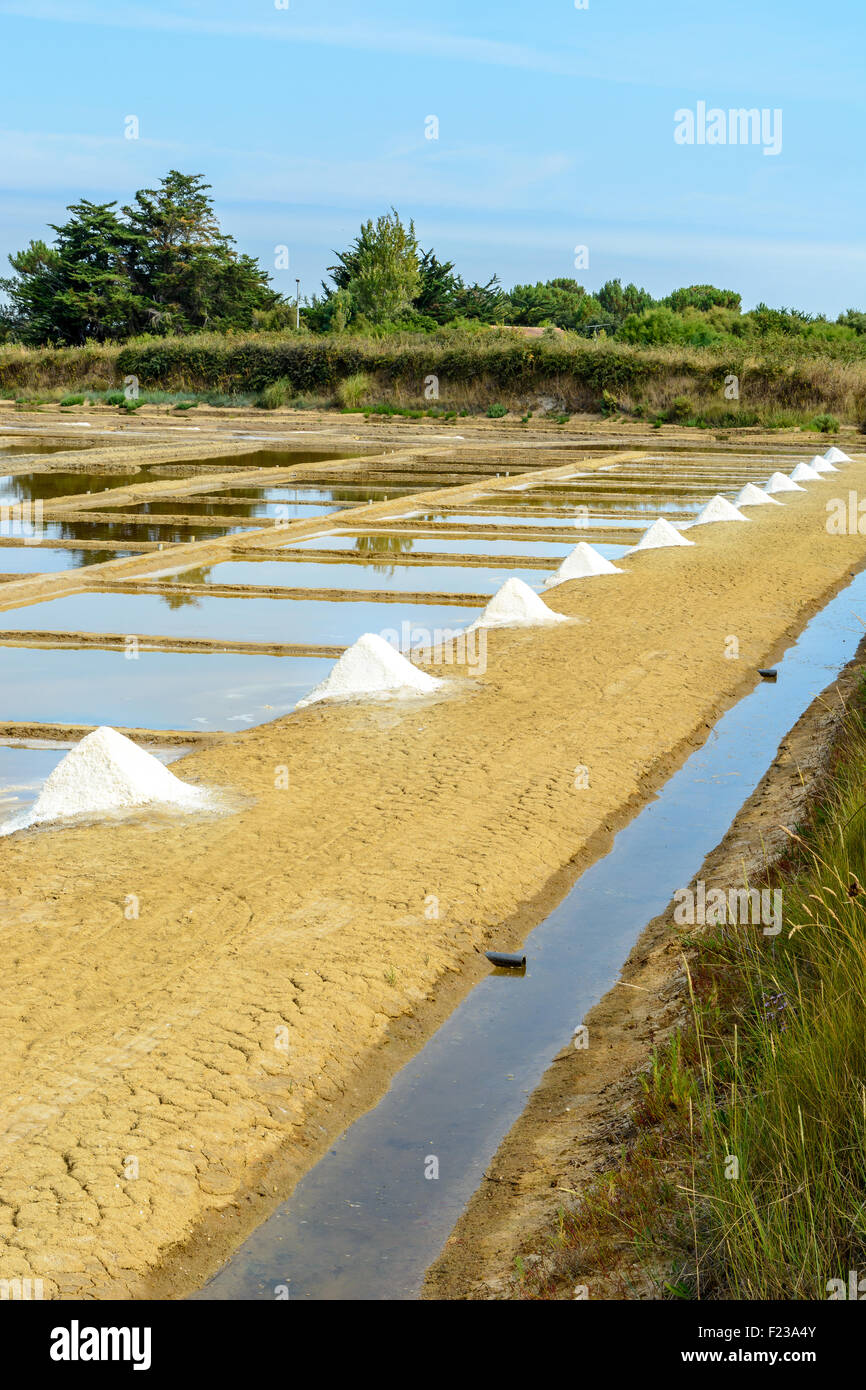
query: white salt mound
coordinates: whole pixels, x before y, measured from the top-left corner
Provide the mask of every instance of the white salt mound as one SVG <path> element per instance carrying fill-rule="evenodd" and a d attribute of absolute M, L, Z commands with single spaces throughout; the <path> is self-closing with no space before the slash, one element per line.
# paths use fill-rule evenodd
<path fill-rule="evenodd" d="M 737 508 L 760 505 L 783 505 L 752 483 L 747 483 L 742 489 L 734 502 Z"/>
<path fill-rule="evenodd" d="M 839 471 L 835 465 L 822 456 L 816 454 L 809 462 L 809 466 L 819 473 L 827 473 Z"/>
<path fill-rule="evenodd" d="M 431 693 L 443 686 L 445 682 L 420 670 L 383 638 L 376 634 L 363 635 L 343 653 L 325 680 L 296 705 L 298 709 L 323 700 L 365 697 L 383 697 L 402 698 Z"/>
<path fill-rule="evenodd" d="M 103 726 L 89 734 L 74 747 L 48 777 L 35 804 L 0 828 L 2 834 L 34 825 L 60 821 L 76 816 L 115 812 L 154 803 L 189 809 L 206 805 L 210 798 L 205 790 L 183 783 L 155 757 L 112 728 Z"/>
<path fill-rule="evenodd" d="M 764 491 L 769 495 L 782 492 L 806 491 L 793 481 L 786 475 L 777 471 L 772 474 L 765 486 Z"/>
<path fill-rule="evenodd" d="M 792 471 L 790 475 L 791 480 L 795 482 L 818 481 L 823 481 L 821 474 L 808 464 L 804 463 L 799 463 Z"/>
<path fill-rule="evenodd" d="M 544 585 L 545 589 L 553 587 L 569 580 L 602 575 L 623 573 L 595 548 L 586 542 L 580 542 L 562 562 L 556 571 L 546 579 Z"/>
<path fill-rule="evenodd" d="M 684 537 L 666 518 L 658 518 L 646 531 L 639 542 L 628 551 L 629 554 L 642 550 L 678 546 L 694 545 L 696 543 Z"/>
<path fill-rule="evenodd" d="M 521 626 L 531 626 L 569 621 L 567 616 L 552 611 L 536 593 L 523 581 L 512 576 L 501 587 L 487 605 L 480 617 L 470 625 L 470 629 Z"/>
<path fill-rule="evenodd" d="M 851 462 L 850 456 L 835 446 L 831 446 L 825 453 L 823 457 L 828 462 L 833 464 Z"/>
<path fill-rule="evenodd" d="M 705 506 L 698 515 L 693 524 L 700 525 L 723 521 L 749 521 L 732 503 L 720 494 L 716 494 Z"/>

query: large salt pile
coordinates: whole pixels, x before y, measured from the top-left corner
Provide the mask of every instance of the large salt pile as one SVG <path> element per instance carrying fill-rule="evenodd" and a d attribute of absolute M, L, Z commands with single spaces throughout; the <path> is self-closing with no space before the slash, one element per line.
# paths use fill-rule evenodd
<path fill-rule="evenodd" d="M 723 521 L 740 521 L 745 522 L 749 520 L 740 511 L 721 494 L 717 494 L 705 506 L 698 515 L 693 524 L 700 525 Z"/>
<path fill-rule="evenodd" d="M 735 507 L 740 508 L 759 505 L 783 505 L 752 483 L 746 483 L 735 500 Z"/>
<path fill-rule="evenodd" d="M 569 621 L 567 616 L 552 611 L 536 593 L 523 581 L 512 576 L 501 587 L 486 606 L 480 618 L 471 624 L 470 629 L 521 626 L 531 626 Z"/>
<path fill-rule="evenodd" d="M 580 542 L 562 562 L 556 571 L 545 580 L 544 587 L 546 589 L 570 580 L 602 575 L 623 573 L 595 548 L 586 542 Z"/>
<path fill-rule="evenodd" d="M 692 545 L 696 543 L 685 537 L 669 522 L 664 518 L 658 518 L 646 531 L 639 542 L 628 551 L 629 554 L 642 550 L 678 546 Z"/>
<path fill-rule="evenodd" d="M 76 816 L 110 813 L 154 803 L 186 809 L 204 806 L 210 799 L 206 791 L 182 782 L 155 757 L 110 727 L 102 726 L 88 735 L 75 746 L 49 776 L 35 805 L 0 827 L 2 835 L 34 825 L 56 822 Z"/>
<path fill-rule="evenodd" d="M 777 471 L 772 474 L 765 486 L 764 491 L 770 495 L 782 492 L 806 491 L 795 482 L 794 482 L 786 475 Z"/>
<path fill-rule="evenodd" d="M 820 474 L 839 471 L 837 467 L 822 456 L 816 454 L 809 462 L 809 466 Z"/>
<path fill-rule="evenodd" d="M 420 670 L 383 638 L 376 634 L 366 633 L 343 653 L 326 679 L 297 704 L 298 709 L 323 700 L 365 697 L 382 697 L 401 698 L 432 693 L 446 683 Z"/>
<path fill-rule="evenodd" d="M 796 482 L 819 481 L 824 481 L 823 476 L 808 464 L 801 462 L 794 468 L 789 476 L 792 481 Z"/>
<path fill-rule="evenodd" d="M 825 453 L 823 457 L 828 462 L 834 464 L 851 462 L 850 456 L 835 446 L 831 446 Z"/>

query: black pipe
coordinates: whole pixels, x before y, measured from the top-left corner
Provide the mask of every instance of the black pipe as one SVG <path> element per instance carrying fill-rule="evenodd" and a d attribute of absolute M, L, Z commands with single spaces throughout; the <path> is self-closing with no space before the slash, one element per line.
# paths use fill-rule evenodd
<path fill-rule="evenodd" d="M 503 953 L 493 951 L 489 951 L 485 953 L 487 959 L 493 964 L 502 968 L 521 969 L 525 969 L 526 963 L 526 959 L 525 955 Z"/>
<path fill-rule="evenodd" d="M 758 668 L 758 673 L 764 680 L 776 681 L 778 673 L 776 669 L 770 668 Z"/>

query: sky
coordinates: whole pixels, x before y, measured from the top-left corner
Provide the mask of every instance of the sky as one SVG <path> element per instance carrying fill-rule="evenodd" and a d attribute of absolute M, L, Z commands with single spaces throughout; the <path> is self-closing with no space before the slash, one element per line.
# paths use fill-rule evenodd
<path fill-rule="evenodd" d="M 850 307 L 866 308 L 864 0 L 720 0 L 577 0 L 437 0 L 434 4 L 347 0 L 92 0 L 0 0 L 0 275 L 9 254 L 49 231 L 78 198 L 125 203 L 172 168 L 207 177 L 223 228 L 268 269 L 281 292 L 310 294 L 365 220 L 395 206 L 405 220 L 414 219 L 419 241 L 472 281 L 498 274 L 505 286 L 571 275 L 591 290 L 615 276 L 663 295 L 676 286 L 707 282 L 742 292 L 745 308 L 761 301 L 834 316 Z M 732 143 L 728 112 L 741 107 L 766 112 L 766 134 L 755 143 Z M 698 141 L 701 102 L 712 115 L 714 143 Z M 694 143 L 677 142 L 688 133 L 686 111 L 695 117 Z M 275 269 L 279 247 L 288 247 L 289 268 Z"/>

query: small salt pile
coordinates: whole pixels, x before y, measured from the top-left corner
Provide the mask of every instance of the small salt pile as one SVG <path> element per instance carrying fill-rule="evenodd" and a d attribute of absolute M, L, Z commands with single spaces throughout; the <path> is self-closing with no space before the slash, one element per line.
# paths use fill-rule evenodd
<path fill-rule="evenodd" d="M 367 633 L 363 635 L 343 653 L 325 680 L 297 704 L 296 709 L 324 700 L 365 697 L 380 698 L 404 698 L 432 693 L 441 688 L 445 682 L 420 670 L 380 635 Z"/>
<path fill-rule="evenodd" d="M 669 522 L 664 518 L 658 518 L 646 531 L 639 542 L 626 553 L 631 554 L 642 550 L 678 546 L 694 545 L 695 543 L 685 537 Z"/>
<path fill-rule="evenodd" d="M 551 610 L 538 595 L 524 581 L 512 576 L 501 587 L 486 606 L 480 618 L 471 624 L 469 630 L 485 628 L 544 625 L 568 621 L 568 617 Z"/>
<path fill-rule="evenodd" d="M 624 573 L 594 547 L 586 542 L 580 542 L 562 562 L 556 571 L 545 580 L 544 589 L 550 588 L 570 580 L 601 575 Z"/>
<path fill-rule="evenodd" d="M 806 491 L 793 481 L 786 475 L 778 471 L 772 474 L 765 486 L 764 491 L 770 495 L 782 492 Z"/>
<path fill-rule="evenodd" d="M 824 481 L 821 474 L 806 463 L 800 463 L 794 468 L 789 476 L 793 482 Z"/>
<path fill-rule="evenodd" d="M 839 471 L 837 467 L 822 456 L 816 454 L 809 462 L 809 466 L 817 472 L 821 474 Z"/>
<path fill-rule="evenodd" d="M 35 804 L 0 828 L 0 835 L 35 825 L 62 821 L 74 816 L 104 814 L 156 803 L 184 809 L 193 809 L 207 804 L 210 795 L 202 789 L 183 783 L 155 757 L 112 728 L 103 725 L 90 733 L 73 748 L 49 776 Z"/>
<path fill-rule="evenodd" d="M 845 463 L 852 461 L 846 453 L 835 446 L 831 446 L 825 453 L 823 457 L 828 462 L 832 464 Z"/>
<path fill-rule="evenodd" d="M 740 511 L 721 494 L 717 494 L 706 505 L 698 515 L 693 524 L 702 525 L 723 521 L 740 521 L 745 522 L 749 520 Z"/>
<path fill-rule="evenodd" d="M 735 507 L 740 508 L 759 505 L 783 505 L 763 491 L 753 483 L 746 483 L 735 500 Z"/>

